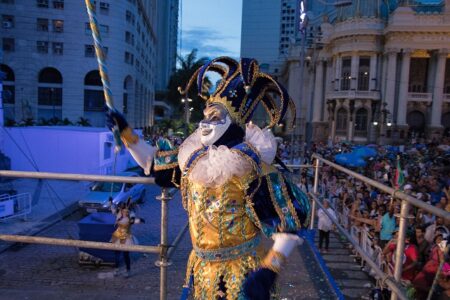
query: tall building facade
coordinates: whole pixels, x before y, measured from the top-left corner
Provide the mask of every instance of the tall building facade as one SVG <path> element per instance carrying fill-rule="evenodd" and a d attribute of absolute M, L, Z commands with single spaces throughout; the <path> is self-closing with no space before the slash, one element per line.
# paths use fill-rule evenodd
<path fill-rule="evenodd" d="M 305 57 L 301 59 L 302 47 L 298 44 L 289 46 L 289 58 L 285 62 L 285 79 L 288 83 L 291 96 L 295 99 L 302 99 L 308 105 L 306 116 L 310 131 L 304 134 L 317 141 L 339 141 L 392 143 L 403 142 L 409 137 L 417 136 L 438 137 L 450 130 L 450 0 L 432 4 L 426 1 L 374 1 L 353 0 L 350 5 L 339 7 L 322 5 L 316 1 L 309 1 L 307 8 L 312 16 L 306 30 Z M 298 85 L 303 85 L 303 90 L 300 95 Z M 303 68 L 304 74 L 302 83 L 300 73 Z"/>
<path fill-rule="evenodd" d="M 155 102 L 155 118 L 162 118 L 166 116 L 170 110 L 170 106 L 166 102 L 165 98 L 170 78 L 175 71 L 176 67 L 177 55 L 178 22 L 179 8 L 179 0 L 157 0 L 158 11 L 157 18 L 157 33 L 158 37 L 157 50 L 157 68 Z"/>
<path fill-rule="evenodd" d="M 40 122 L 54 118 L 67 120 L 76 123 L 80 118 L 88 119 L 92 126 L 104 126 L 104 101 L 102 89 L 89 22 L 84 1 L 68 0 L 0 0 L 1 25 L 0 36 L 2 43 L 3 59 L 0 63 L 1 71 L 6 74 L 3 84 L 3 99 L 6 123 L 30 119 Z M 132 126 L 138 128 L 151 125 L 153 121 L 153 106 L 157 69 L 157 9 L 156 0 L 126 0 L 120 1 L 103 0 L 94 2 L 106 56 L 114 103 L 117 109 L 124 113 Z"/>

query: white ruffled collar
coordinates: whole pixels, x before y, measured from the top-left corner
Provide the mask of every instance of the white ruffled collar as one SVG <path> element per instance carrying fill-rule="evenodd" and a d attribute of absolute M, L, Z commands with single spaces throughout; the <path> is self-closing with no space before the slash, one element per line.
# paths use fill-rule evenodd
<path fill-rule="evenodd" d="M 277 142 L 275 138 L 270 129 L 260 129 L 257 125 L 251 124 L 247 124 L 246 127 L 245 141 L 251 144 L 258 152 L 263 162 L 267 164 L 271 164 L 276 156 L 277 148 Z M 181 145 L 179 150 L 178 161 L 181 169 L 184 169 L 186 163 L 192 153 L 197 150 L 203 146 L 200 141 L 200 130 L 198 129 L 188 137 Z M 225 147 L 227 148 L 229 147 L 223 146 L 217 147 L 213 146 L 209 149 Z"/>
<path fill-rule="evenodd" d="M 205 155 L 199 159 L 190 171 L 189 179 L 195 182 L 200 183 L 207 187 L 220 186 L 227 182 L 231 177 L 235 176 L 239 177 L 243 176 L 252 169 L 252 165 L 241 155 L 226 146 L 222 145 L 217 147 L 215 146 L 210 147 Z M 270 130 L 262 130 L 255 125 L 247 125 L 246 132 L 245 141 L 252 145 L 258 152 L 263 162 L 271 164 L 275 157 L 277 149 L 277 144 L 275 139 Z M 203 147 L 200 141 L 200 131 L 196 130 L 193 134 L 186 139 L 180 147 L 178 157 L 178 161 L 181 169 L 183 170 L 190 156 L 197 150 Z"/>

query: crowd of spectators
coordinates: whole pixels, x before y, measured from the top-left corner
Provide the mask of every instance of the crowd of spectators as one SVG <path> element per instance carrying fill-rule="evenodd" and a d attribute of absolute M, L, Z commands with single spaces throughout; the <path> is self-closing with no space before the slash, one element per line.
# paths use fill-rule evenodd
<path fill-rule="evenodd" d="M 320 178 L 322 195 L 328 200 L 338 216 L 339 221 L 348 228 L 358 242 L 370 245 L 369 252 L 385 272 L 392 275 L 395 263 L 395 256 L 401 201 L 330 167 L 324 166 Z M 356 169 L 357 172 L 391 187 L 397 188 L 420 200 L 443 210 L 450 211 L 450 145 L 450 139 L 426 144 L 415 144 L 400 147 L 380 146 L 373 145 L 377 152 L 376 156 L 368 158 L 366 167 Z M 426 299 L 438 270 L 437 286 L 433 290 L 434 295 L 441 295 L 442 299 L 449 299 L 450 295 L 450 265 L 445 262 L 447 258 L 445 254 L 447 241 L 450 235 L 449 228 L 450 223 L 417 207 L 410 207 L 408 219 L 408 229 L 406 233 L 402 279 L 407 287 L 415 293 L 414 299 Z M 331 161 L 338 154 L 352 151 L 353 145 L 347 144 L 339 144 L 332 147 L 317 144 L 313 150 Z M 298 186 L 306 192 L 311 188 L 307 176 L 301 176 Z M 404 182 L 397 186 L 395 172 L 404 176 Z"/>

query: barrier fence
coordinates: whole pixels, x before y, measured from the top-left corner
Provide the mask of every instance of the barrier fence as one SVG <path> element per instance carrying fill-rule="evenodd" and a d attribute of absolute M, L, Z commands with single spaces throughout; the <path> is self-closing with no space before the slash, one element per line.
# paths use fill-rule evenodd
<path fill-rule="evenodd" d="M 402 261 L 401 257 L 403 253 L 407 216 L 410 205 L 414 205 L 450 221 L 450 213 L 432 206 L 406 194 L 343 167 L 314 154 L 314 166 L 308 165 L 291 165 L 287 167 L 292 169 L 305 168 L 314 168 L 314 176 L 313 193 L 310 194 L 311 204 L 311 224 L 310 229 L 314 229 L 316 211 L 316 207 L 323 208 L 321 196 L 319 190 L 324 193 L 324 186 L 319 187 L 319 173 L 322 165 L 327 165 L 336 170 L 351 176 L 383 192 L 391 194 L 393 198 L 401 200 L 401 208 L 398 241 L 396 251 L 396 262 L 393 277 L 383 271 L 384 266 L 382 260 L 381 251 L 374 246 L 369 237 L 369 232 L 350 226 L 349 217 L 349 211 L 344 209 L 336 221 L 325 209 L 324 211 L 334 223 L 341 234 L 345 236 L 355 250 L 371 269 L 371 273 L 388 286 L 393 293 L 391 299 L 407 299 L 404 289 L 401 285 Z M 160 244 L 155 246 L 133 245 L 124 245 L 78 240 L 59 239 L 43 237 L 12 235 L 0 235 L 0 240 L 10 242 L 33 243 L 74 247 L 93 248 L 111 250 L 143 252 L 159 254 L 159 258 L 154 264 L 160 268 L 160 300 L 167 300 L 167 268 L 170 264 L 170 258 L 176 250 L 177 246 L 186 232 L 189 225 L 184 225 L 171 245 L 168 241 L 168 221 L 167 217 L 168 209 L 167 204 L 172 198 L 176 190 L 169 190 L 163 189 L 161 194 L 157 199 L 161 201 L 161 237 Z M 154 184 L 154 178 L 139 177 L 104 176 L 94 175 L 13 171 L 0 171 L 0 177 L 19 178 L 47 179 L 81 181 L 94 181 L 128 183 Z"/>

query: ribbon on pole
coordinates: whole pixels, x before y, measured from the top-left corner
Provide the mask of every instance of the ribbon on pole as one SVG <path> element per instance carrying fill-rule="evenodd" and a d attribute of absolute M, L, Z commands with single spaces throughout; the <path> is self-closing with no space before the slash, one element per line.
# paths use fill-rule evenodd
<path fill-rule="evenodd" d="M 106 57 L 102 43 L 99 27 L 96 15 L 94 0 L 85 0 L 87 11 L 89 18 L 91 31 L 94 42 L 96 57 L 98 63 L 100 75 L 103 87 L 104 95 L 106 104 L 109 109 L 114 110 L 113 98 L 110 86 L 110 82 L 108 74 L 108 70 L 106 64 Z M 116 145 L 116 150 L 120 150 L 123 145 L 120 138 L 120 133 L 116 126 L 113 130 L 113 134 Z"/>

